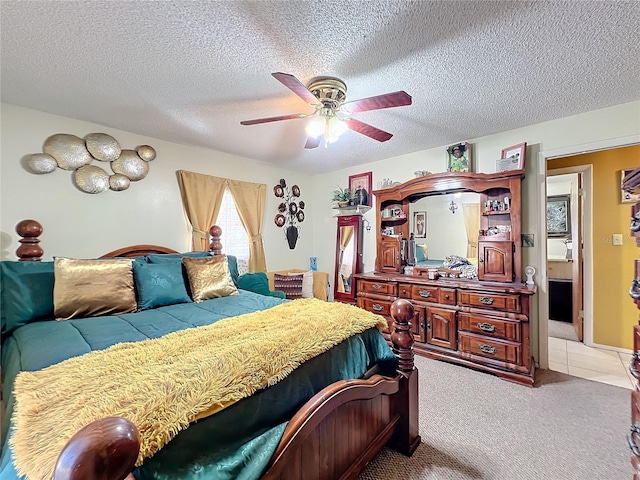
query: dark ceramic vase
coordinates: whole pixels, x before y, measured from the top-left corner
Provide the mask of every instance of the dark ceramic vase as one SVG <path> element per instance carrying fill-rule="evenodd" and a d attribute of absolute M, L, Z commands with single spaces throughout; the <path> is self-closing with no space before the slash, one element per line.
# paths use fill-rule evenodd
<path fill-rule="evenodd" d="M 289 246 L 290 249 L 295 249 L 298 237 L 298 228 L 295 226 L 291 225 L 287 227 L 286 232 L 286 236 Z"/>
<path fill-rule="evenodd" d="M 354 204 L 357 205 L 368 205 L 368 194 L 365 188 L 360 188 L 355 191 L 354 196 Z"/>

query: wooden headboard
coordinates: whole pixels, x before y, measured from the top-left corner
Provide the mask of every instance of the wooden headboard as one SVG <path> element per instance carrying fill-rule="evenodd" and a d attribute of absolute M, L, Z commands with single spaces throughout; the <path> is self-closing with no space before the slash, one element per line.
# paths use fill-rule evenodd
<path fill-rule="evenodd" d="M 34 220 L 23 220 L 17 224 L 16 231 L 21 238 L 19 242 L 21 245 L 16 251 L 19 261 L 41 261 L 43 254 L 43 249 L 39 246 L 40 240 L 38 237 L 42 234 L 43 229 L 40 223 Z M 145 244 L 138 244 L 117 249 L 103 255 L 98 258 L 133 257 L 142 256 L 150 254 L 161 254 L 180 253 L 173 249 L 157 245 Z M 208 249 L 215 255 L 222 254 L 222 245 L 220 241 L 222 230 L 219 226 L 215 225 L 208 230 L 212 238 Z"/>

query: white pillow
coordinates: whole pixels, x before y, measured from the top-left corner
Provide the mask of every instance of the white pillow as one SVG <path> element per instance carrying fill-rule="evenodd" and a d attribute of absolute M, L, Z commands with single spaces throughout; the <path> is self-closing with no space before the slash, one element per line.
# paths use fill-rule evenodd
<path fill-rule="evenodd" d="M 302 298 L 314 298 L 313 289 L 313 272 L 314 271 L 310 270 L 303 273 L 302 294 Z M 289 272 L 288 275 L 300 275 L 300 273 L 295 273 Z"/>

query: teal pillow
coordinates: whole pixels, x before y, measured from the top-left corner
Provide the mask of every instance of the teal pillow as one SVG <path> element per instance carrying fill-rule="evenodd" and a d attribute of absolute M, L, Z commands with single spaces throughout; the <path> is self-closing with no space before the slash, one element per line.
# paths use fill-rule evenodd
<path fill-rule="evenodd" d="M 424 253 L 423 249 L 417 246 L 415 248 L 415 254 L 416 260 L 417 262 L 421 262 L 427 260 L 424 255 Z"/>
<path fill-rule="evenodd" d="M 171 262 L 182 263 L 182 257 L 200 258 L 212 256 L 210 252 L 185 252 L 187 253 L 173 254 L 151 254 L 146 256 L 147 262 L 152 263 L 160 263 Z M 238 281 L 239 275 L 236 256 L 227 255 L 229 270 L 234 283 L 238 287 Z"/>
<path fill-rule="evenodd" d="M 181 263 L 184 256 L 195 258 L 200 258 L 212 256 L 210 252 L 205 252 L 199 251 L 197 252 L 191 252 L 171 254 L 152 254 L 146 255 L 146 261 L 149 263 L 157 263 L 176 262 Z"/>
<path fill-rule="evenodd" d="M 269 282 L 266 273 L 262 272 L 257 272 L 255 273 L 248 273 L 244 274 L 238 278 L 238 288 L 246 290 L 265 295 L 271 295 L 271 292 L 269 288 Z"/>
<path fill-rule="evenodd" d="M 2 334 L 7 334 L 19 327 L 35 320 L 54 317 L 53 293 L 54 277 L 54 265 L 52 261 L 46 262 L 27 261 L 22 262 L 2 261 L 0 265 L 0 321 Z"/>
<path fill-rule="evenodd" d="M 187 291 L 181 265 L 176 262 L 154 263 L 133 262 L 133 272 L 138 304 L 138 310 L 144 310 L 158 307 L 168 305 L 191 302 L 192 301 Z"/>

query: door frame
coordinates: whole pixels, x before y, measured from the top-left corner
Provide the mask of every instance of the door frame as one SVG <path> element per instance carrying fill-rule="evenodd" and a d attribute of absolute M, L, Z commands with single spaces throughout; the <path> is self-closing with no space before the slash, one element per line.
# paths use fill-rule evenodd
<path fill-rule="evenodd" d="M 536 182 L 538 186 L 538 198 L 541 212 L 546 203 L 546 190 L 547 160 L 556 158 L 576 155 L 640 144 L 640 134 L 608 139 L 589 143 L 546 150 L 541 150 L 538 154 L 538 168 L 536 174 Z M 546 234 L 546 213 L 538 223 L 537 236 L 544 241 L 539 241 L 540 253 L 537 264 L 539 276 L 537 295 L 538 299 L 538 347 L 539 357 L 538 361 L 540 368 L 548 369 L 548 324 L 549 308 L 548 281 L 546 269 L 547 257 Z M 589 306 L 587 298 L 593 299 L 593 275 L 592 256 L 585 250 L 583 251 L 585 258 L 583 287 L 585 312 L 584 335 L 585 341 L 593 342 L 593 331 L 592 318 L 587 329 L 586 311 Z M 584 233 L 583 241 L 592 242 L 592 229 L 590 223 L 587 227 L 585 218 Z M 585 216 L 587 208 L 592 209 L 591 203 L 585 200 Z M 590 285 L 586 283 L 589 276 Z M 592 315 L 593 309 L 591 304 L 590 309 Z M 590 267 L 586 266 L 588 260 Z"/>

